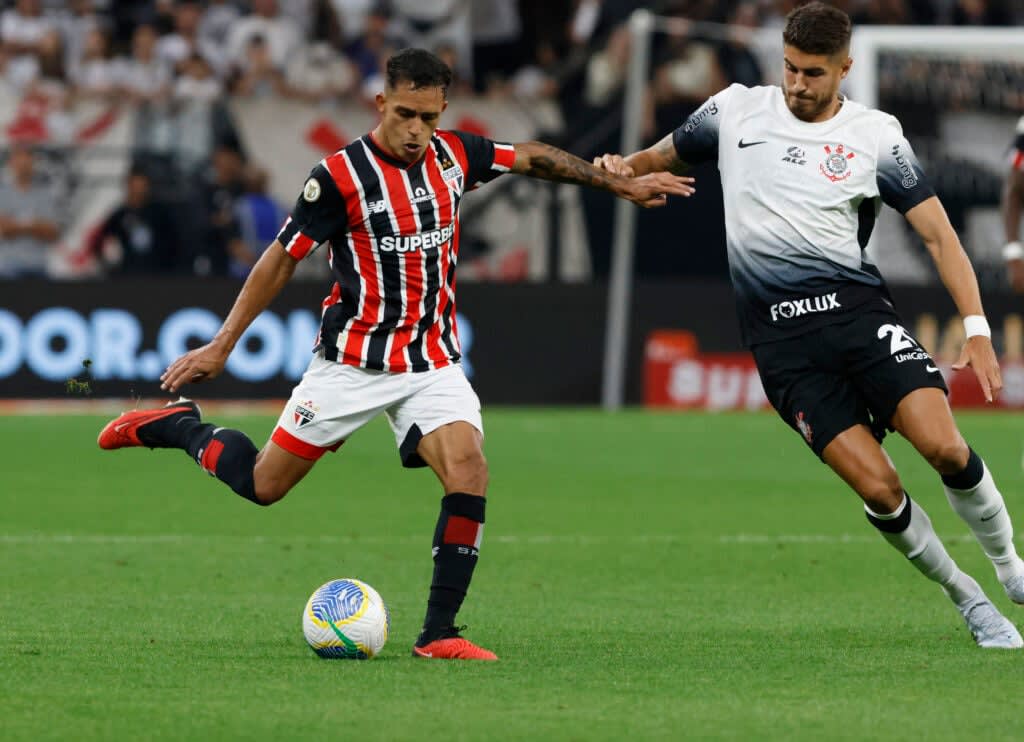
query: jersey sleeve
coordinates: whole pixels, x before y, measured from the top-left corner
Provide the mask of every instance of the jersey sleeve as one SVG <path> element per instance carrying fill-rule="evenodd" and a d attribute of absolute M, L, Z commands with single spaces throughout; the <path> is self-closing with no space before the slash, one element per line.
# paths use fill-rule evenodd
<path fill-rule="evenodd" d="M 464 147 L 469 168 L 466 179 L 468 190 L 495 179 L 501 175 L 510 171 L 515 161 L 515 149 L 512 144 L 496 142 L 481 136 L 461 131 L 452 132 L 459 138 Z"/>
<path fill-rule="evenodd" d="M 895 118 L 890 118 L 883 126 L 879 141 L 876 176 L 879 195 L 886 204 L 903 214 L 935 194 L 934 190 L 924 173 L 909 143 L 903 135 L 902 128 Z"/>
<path fill-rule="evenodd" d="M 1012 149 L 1010 155 L 1010 163 L 1011 169 L 1020 172 L 1024 172 L 1024 116 L 1022 116 L 1017 124 L 1015 137 Z"/>
<path fill-rule="evenodd" d="M 344 200 L 326 167 L 322 163 L 314 167 L 306 181 L 289 218 L 285 222 L 276 238 L 293 258 L 300 260 L 312 254 L 319 246 L 347 228 L 347 213 Z"/>
<path fill-rule="evenodd" d="M 696 164 L 717 159 L 720 128 L 725 105 L 738 85 L 734 84 L 711 97 L 698 109 L 688 117 L 684 123 L 673 132 L 672 139 L 679 159 L 688 164 Z"/>

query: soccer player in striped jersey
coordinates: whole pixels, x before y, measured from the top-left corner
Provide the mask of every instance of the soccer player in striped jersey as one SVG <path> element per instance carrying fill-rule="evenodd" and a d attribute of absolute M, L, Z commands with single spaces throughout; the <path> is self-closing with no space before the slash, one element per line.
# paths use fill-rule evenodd
<path fill-rule="evenodd" d="M 438 129 L 452 73 L 439 58 L 423 50 L 406 48 L 388 59 L 386 88 L 376 99 L 381 121 L 375 129 L 314 166 L 287 222 L 252 270 L 223 325 L 211 342 L 178 358 L 162 375 L 162 388 L 174 393 L 187 383 L 216 378 L 243 332 L 289 280 L 298 262 L 325 246 L 336 283 L 322 304 L 322 321 L 313 359 L 281 415 L 268 443 L 259 451 L 243 433 L 202 422 L 196 403 L 183 399 L 158 409 L 128 412 L 106 425 L 98 439 L 103 449 L 140 446 L 184 449 L 204 469 L 250 501 L 267 506 L 284 497 L 327 451 L 336 451 L 351 434 L 383 412 L 393 428 L 402 463 L 407 467 L 430 466 L 445 490 L 433 538 L 434 570 L 422 632 L 412 648 L 415 657 L 494 660 L 495 654 L 461 637 L 455 620 L 474 572 L 483 530 L 488 469 L 482 450 L 483 429 L 479 401 L 462 371 L 455 308 L 460 203 L 468 191 L 507 172 L 604 189 L 646 208 L 663 205 L 668 194 L 688 196 L 693 179 L 662 172 L 636 179 L 611 174 L 556 148 L 537 142 L 505 144 L 464 132 Z"/>
<path fill-rule="evenodd" d="M 781 416 L 863 500 L 870 523 L 927 578 L 937 583 L 958 609 L 978 646 L 1019 649 L 1024 643 L 1015 626 L 998 611 L 975 580 L 958 568 L 937 536 L 923 507 L 907 495 L 892 462 L 880 444 L 888 429 L 904 436 L 939 474 L 948 503 L 969 527 L 994 566 L 997 578 L 1011 601 L 1024 604 L 1024 564 L 1014 548 L 1012 524 L 1002 496 L 981 457 L 963 440 L 949 408 L 943 376 L 926 350 L 911 336 L 896 313 L 881 274 L 864 251 L 882 202 L 902 212 L 929 250 L 943 282 L 964 319 L 966 342 L 955 368 L 972 367 L 989 402 L 1003 385 L 973 268 L 895 118 L 844 98 L 839 84 L 849 71 L 850 18 L 842 11 L 815 1 L 790 12 L 783 33 L 783 86 L 749 88 L 736 84 L 717 94 L 659 144 L 629 156 L 605 155 L 596 162 L 612 172 L 640 175 L 652 171 L 684 171 L 688 165 L 715 159 L 722 175 L 728 256 L 745 342 L 751 348 L 768 398 Z"/>
<path fill-rule="evenodd" d="M 1024 212 L 1024 115 L 1017 123 L 1015 140 L 1010 155 L 1010 165 L 1006 177 L 1002 200 L 1002 210 L 1006 239 L 1003 256 L 1006 261 L 1009 281 L 1015 291 L 1024 293 L 1024 245 L 1021 233 L 1021 219 Z"/>

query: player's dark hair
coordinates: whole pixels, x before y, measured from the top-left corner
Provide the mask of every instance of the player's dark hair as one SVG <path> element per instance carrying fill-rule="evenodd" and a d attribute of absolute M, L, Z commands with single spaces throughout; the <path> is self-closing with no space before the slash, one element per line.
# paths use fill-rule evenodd
<path fill-rule="evenodd" d="M 832 56 L 849 49 L 852 27 L 850 18 L 844 11 L 821 2 L 815 1 L 794 9 L 787 15 L 783 35 L 784 43 L 805 53 Z"/>
<path fill-rule="evenodd" d="M 388 88 L 394 89 L 400 82 L 410 82 L 414 89 L 434 87 L 440 87 L 445 98 L 452 79 L 451 69 L 436 55 L 424 49 L 416 48 L 405 48 L 395 53 L 387 60 L 386 75 Z"/>

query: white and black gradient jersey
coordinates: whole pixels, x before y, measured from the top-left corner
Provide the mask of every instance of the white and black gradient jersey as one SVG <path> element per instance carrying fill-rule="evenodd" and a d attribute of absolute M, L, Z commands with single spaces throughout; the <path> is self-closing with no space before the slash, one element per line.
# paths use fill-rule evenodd
<path fill-rule="evenodd" d="M 738 304 L 743 340 L 748 346 L 799 335 L 869 305 L 892 307 L 882 276 L 864 253 L 882 201 L 903 213 L 934 195 L 895 117 L 847 100 L 833 118 L 817 124 L 800 121 L 788 110 L 780 87 L 746 87 L 735 83 L 711 98 L 672 134 L 679 159 L 692 164 L 717 159 L 722 181 L 729 266 Z"/>
<path fill-rule="evenodd" d="M 331 293 L 322 301 L 322 320 L 317 346 L 328 360 L 369 369 L 396 373 L 428 371 L 457 362 L 461 357 L 456 323 L 455 294 L 460 202 L 466 192 L 509 171 L 516 160 L 514 147 L 465 132 L 436 130 L 422 159 L 410 165 L 389 155 L 367 134 L 315 165 L 292 212 L 276 238 L 295 259 L 304 259 L 325 243 L 330 243 L 329 260 L 335 280 Z"/>
<path fill-rule="evenodd" d="M 1010 163 L 1011 169 L 1024 172 L 1024 116 L 1022 116 L 1017 123 L 1015 137 L 1010 155 Z"/>

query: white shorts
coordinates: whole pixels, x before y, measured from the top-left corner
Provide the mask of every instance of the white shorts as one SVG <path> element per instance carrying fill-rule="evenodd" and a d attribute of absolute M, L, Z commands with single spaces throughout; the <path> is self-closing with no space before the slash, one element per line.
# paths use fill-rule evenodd
<path fill-rule="evenodd" d="M 320 355 L 316 355 L 293 392 L 279 419 L 271 438 L 279 447 L 308 460 L 316 460 L 328 451 L 335 451 L 352 434 L 382 412 L 386 414 L 395 436 L 402 462 L 405 467 L 421 467 L 426 465 L 416 452 L 420 439 L 443 425 L 464 420 L 483 433 L 479 399 L 458 364 L 419 373 L 390 373 L 365 369 L 326 360 Z"/>

